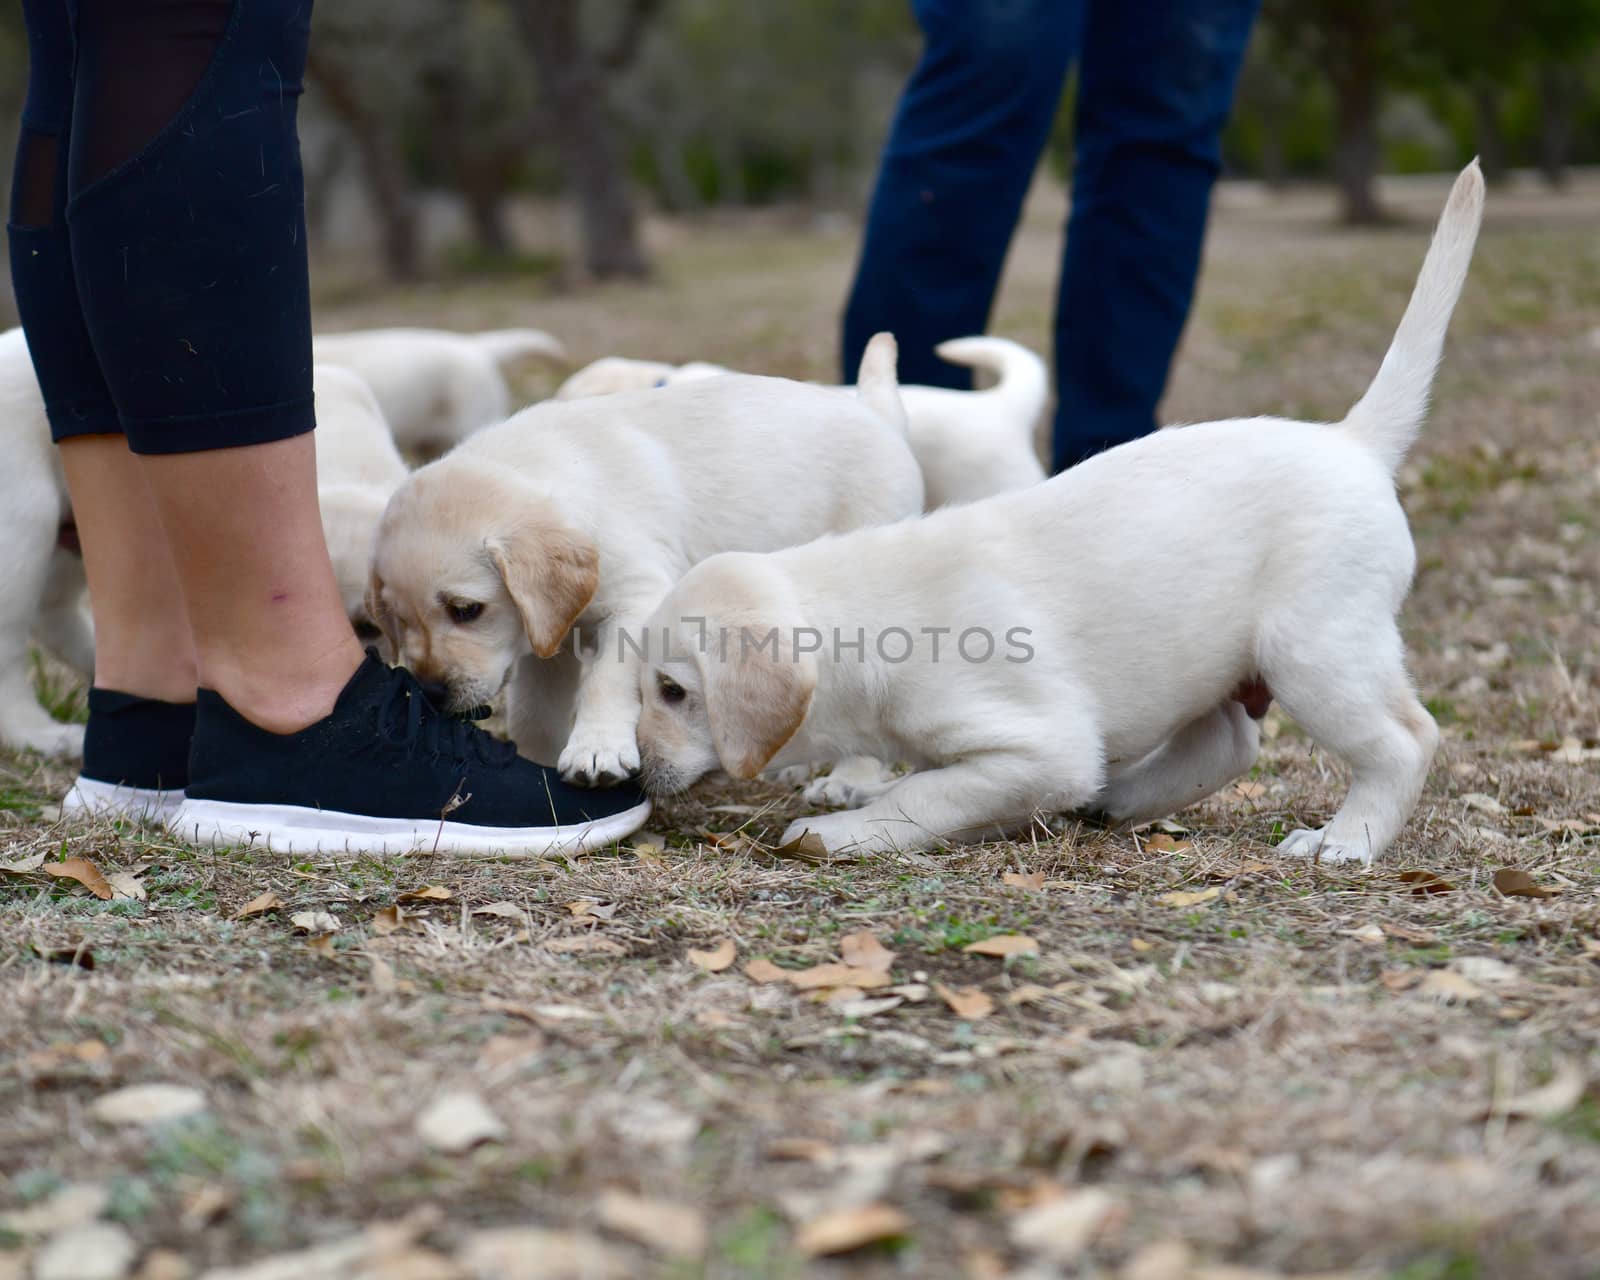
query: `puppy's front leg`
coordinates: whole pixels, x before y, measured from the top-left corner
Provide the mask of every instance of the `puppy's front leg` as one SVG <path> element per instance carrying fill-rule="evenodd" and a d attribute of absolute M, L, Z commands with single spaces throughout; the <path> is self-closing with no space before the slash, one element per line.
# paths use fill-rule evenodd
<path fill-rule="evenodd" d="M 547 660 L 528 654 L 517 662 L 506 691 L 505 712 L 509 736 L 524 757 L 549 767 L 556 762 L 570 737 L 573 724 L 575 697 L 580 668 L 579 658 L 565 645 L 560 652 Z"/>
<path fill-rule="evenodd" d="M 1104 791 L 1094 804 L 1119 825 L 1135 825 L 1167 816 L 1206 797 L 1249 770 L 1259 754 L 1260 727 L 1243 704 L 1232 699 L 1181 728 L 1155 750 L 1126 769 L 1113 768 Z"/>
<path fill-rule="evenodd" d="M 802 789 L 802 800 L 807 804 L 821 806 L 860 806 L 880 796 L 899 781 L 891 768 L 874 756 L 851 756 L 836 762 L 827 775 L 811 779 Z"/>
<path fill-rule="evenodd" d="M 572 731 L 557 763 L 562 778 L 578 786 L 605 787 L 637 775 L 641 763 L 637 743 L 637 725 L 640 712 L 639 679 L 640 659 L 638 646 L 644 644 L 643 625 L 649 614 L 649 607 L 613 615 L 595 628 L 595 649 L 583 653 L 578 674 Z"/>
<path fill-rule="evenodd" d="M 833 853 L 852 851 L 866 854 L 927 849 L 945 838 L 968 837 L 989 838 L 1024 823 L 1036 813 L 1069 810 L 1087 804 L 1102 787 L 1103 768 L 1096 752 L 1072 763 L 1022 750 L 997 750 L 972 755 L 958 762 L 907 776 L 863 808 L 795 820 L 784 832 L 785 844 L 810 830 Z"/>

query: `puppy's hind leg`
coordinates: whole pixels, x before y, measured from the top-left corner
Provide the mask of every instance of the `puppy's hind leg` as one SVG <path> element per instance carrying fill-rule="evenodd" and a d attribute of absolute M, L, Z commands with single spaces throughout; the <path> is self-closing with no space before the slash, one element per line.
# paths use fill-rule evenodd
<path fill-rule="evenodd" d="M 1212 711 L 1182 727 L 1151 753 L 1125 769 L 1113 768 L 1106 787 L 1095 803 L 1116 824 L 1133 826 L 1167 816 L 1210 795 L 1248 770 L 1259 754 L 1260 728 L 1242 703 L 1231 698 Z"/>
<path fill-rule="evenodd" d="M 1284 853 L 1329 861 L 1360 861 L 1368 865 L 1393 841 L 1417 804 L 1439 739 L 1438 727 L 1418 700 L 1404 668 L 1402 639 L 1392 619 L 1375 622 L 1353 609 L 1336 618 L 1318 617 L 1304 633 L 1263 648 L 1263 675 L 1289 715 L 1321 745 L 1342 759 L 1353 770 L 1350 791 L 1332 820 L 1324 828 L 1295 830 L 1278 847 Z"/>
<path fill-rule="evenodd" d="M 81 556 L 58 548 L 53 554 L 35 628 L 37 639 L 42 646 L 86 678 L 92 676 L 94 659 L 94 635 L 85 600 L 85 576 Z"/>

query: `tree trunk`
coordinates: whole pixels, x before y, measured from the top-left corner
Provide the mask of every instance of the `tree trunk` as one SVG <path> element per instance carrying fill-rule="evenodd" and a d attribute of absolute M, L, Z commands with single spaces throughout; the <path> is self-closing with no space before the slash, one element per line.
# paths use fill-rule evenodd
<path fill-rule="evenodd" d="M 1562 188 L 1566 185 L 1568 156 L 1571 140 L 1575 83 L 1576 79 L 1573 67 L 1564 63 L 1546 62 L 1539 67 L 1538 78 L 1540 118 L 1539 125 L 1539 155 L 1541 171 L 1547 183 L 1553 188 Z"/>
<path fill-rule="evenodd" d="M 1475 130 L 1480 164 L 1485 181 L 1492 185 L 1503 183 L 1509 175 L 1506 147 L 1500 119 L 1500 94 L 1493 84 L 1480 80 L 1471 90 L 1476 126 Z"/>
<path fill-rule="evenodd" d="M 311 54 L 307 66 L 331 110 L 348 131 L 356 147 L 373 212 L 379 224 L 381 255 L 389 277 L 406 282 L 421 277 L 421 247 L 418 217 L 400 142 L 376 115 L 366 109 L 355 88 L 334 61 Z"/>
<path fill-rule="evenodd" d="M 1335 96 L 1336 135 L 1334 165 L 1341 196 L 1341 220 L 1350 225 L 1371 225 L 1384 220 L 1374 189 L 1380 154 L 1378 133 L 1379 87 L 1377 33 L 1372 24 L 1376 17 L 1362 6 L 1351 6 L 1339 20 L 1343 28 L 1337 32 L 1338 56 L 1334 57 L 1331 75 Z"/>
<path fill-rule="evenodd" d="M 597 278 L 647 275 L 649 268 L 639 237 L 638 216 L 605 83 L 607 72 L 619 69 L 636 45 L 637 33 L 632 31 L 604 61 L 584 45 L 580 24 L 578 0 L 520 0 L 516 7 L 519 26 L 538 78 L 545 111 L 579 216 L 584 265 Z M 638 4 L 641 22 L 654 6 Z"/>

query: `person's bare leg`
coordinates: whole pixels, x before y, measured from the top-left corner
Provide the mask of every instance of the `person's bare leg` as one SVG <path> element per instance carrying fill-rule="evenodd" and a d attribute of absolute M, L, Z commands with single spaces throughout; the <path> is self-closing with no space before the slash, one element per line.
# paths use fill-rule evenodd
<path fill-rule="evenodd" d="M 186 604 L 166 536 L 142 467 L 122 435 L 87 435 L 62 440 L 60 452 L 78 526 L 96 633 L 93 677 L 99 687 L 174 703 L 193 702 L 197 685 L 197 670 Z"/>
<path fill-rule="evenodd" d="M 163 525 L 187 606 L 200 687 L 216 690 L 243 717 L 271 732 L 293 733 L 327 716 L 363 656 L 341 601 L 319 518 L 313 438 L 305 434 L 269 443 L 193 453 L 145 455 L 140 460 Z"/>

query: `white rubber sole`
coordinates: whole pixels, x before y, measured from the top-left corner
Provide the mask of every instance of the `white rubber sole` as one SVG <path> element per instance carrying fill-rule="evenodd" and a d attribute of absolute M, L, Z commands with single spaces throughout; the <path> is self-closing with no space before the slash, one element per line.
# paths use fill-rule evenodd
<path fill-rule="evenodd" d="M 186 799 L 183 790 L 165 791 L 133 787 L 87 778 L 80 775 L 63 799 L 61 807 L 64 815 L 71 815 L 166 823 Z"/>
<path fill-rule="evenodd" d="M 585 853 L 611 844 L 642 828 L 652 809 L 648 800 L 628 810 L 591 822 L 555 827 L 507 828 L 485 827 L 445 820 L 381 818 L 285 805 L 256 805 L 186 799 L 165 822 L 172 835 L 198 846 L 216 848 L 256 847 L 284 853 L 392 855 L 422 852 L 464 856 L 522 858 Z"/>

